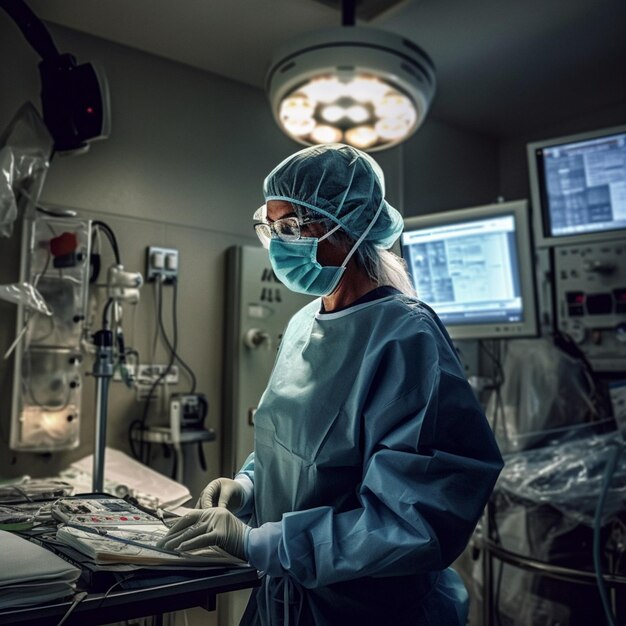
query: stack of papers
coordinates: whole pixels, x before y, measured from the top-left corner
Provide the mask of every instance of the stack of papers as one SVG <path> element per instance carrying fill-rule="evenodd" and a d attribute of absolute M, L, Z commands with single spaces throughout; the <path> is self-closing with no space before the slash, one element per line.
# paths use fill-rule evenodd
<path fill-rule="evenodd" d="M 99 529 L 103 534 L 99 534 L 95 528 L 86 527 L 80 528 L 64 525 L 57 530 L 56 540 L 77 550 L 97 564 L 131 564 L 149 567 L 165 565 L 183 568 L 196 567 L 244 565 L 246 563 L 215 547 L 207 548 L 197 553 L 176 553 L 159 549 L 155 544 L 167 533 L 167 528 L 153 525 L 140 525 L 130 528 L 115 528 Z"/>
<path fill-rule="evenodd" d="M 44 548 L 29 541 L 5 531 L 0 531 L 0 549 L 2 556 L 2 566 L 0 570 L 0 609 L 28 606 L 66 597 L 74 594 L 77 580 L 81 574 L 80 570 Z"/>

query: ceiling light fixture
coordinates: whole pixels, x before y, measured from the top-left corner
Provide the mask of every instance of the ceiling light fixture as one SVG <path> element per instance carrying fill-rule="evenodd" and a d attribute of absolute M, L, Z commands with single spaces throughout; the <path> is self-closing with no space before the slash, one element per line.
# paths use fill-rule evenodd
<path fill-rule="evenodd" d="M 434 65 L 426 53 L 414 43 L 393 33 L 370 28 L 354 26 L 354 0 L 343 0 L 343 26 L 298 37 L 297 41 L 278 50 L 273 59 L 266 78 L 266 86 L 274 117 L 281 129 L 296 141 L 306 145 L 327 142 L 329 137 L 368 151 L 377 151 L 394 146 L 409 138 L 423 123 L 435 92 L 436 84 Z"/>

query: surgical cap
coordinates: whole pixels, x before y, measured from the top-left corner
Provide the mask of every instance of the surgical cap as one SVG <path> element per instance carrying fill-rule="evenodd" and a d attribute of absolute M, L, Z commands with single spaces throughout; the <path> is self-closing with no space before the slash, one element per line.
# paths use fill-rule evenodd
<path fill-rule="evenodd" d="M 383 170 L 369 155 L 353 147 L 341 144 L 322 144 L 303 149 L 281 162 L 265 179 L 263 189 L 266 202 L 272 200 L 281 200 L 299 204 L 323 215 L 341 226 L 352 238 L 357 239 L 363 234 L 375 216 L 382 201 L 383 205 L 378 217 L 365 239 L 384 249 L 391 247 L 403 229 L 403 220 L 399 212 L 384 200 L 385 188 Z"/>

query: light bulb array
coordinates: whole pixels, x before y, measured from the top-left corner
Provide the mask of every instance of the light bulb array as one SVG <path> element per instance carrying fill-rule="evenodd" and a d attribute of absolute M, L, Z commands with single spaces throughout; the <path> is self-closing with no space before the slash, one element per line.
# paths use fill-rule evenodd
<path fill-rule="evenodd" d="M 418 118 L 416 107 L 410 98 L 393 85 L 376 76 L 360 75 L 348 79 L 330 75 L 312 78 L 289 93 L 280 104 L 279 119 L 286 132 L 297 140 L 315 143 L 344 142 L 365 149 L 401 141 L 414 131 Z"/>

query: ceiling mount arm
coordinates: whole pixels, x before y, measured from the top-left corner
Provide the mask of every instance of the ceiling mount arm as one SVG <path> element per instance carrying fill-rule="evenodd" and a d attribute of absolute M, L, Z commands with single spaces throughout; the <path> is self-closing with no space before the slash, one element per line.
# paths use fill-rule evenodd
<path fill-rule="evenodd" d="M 342 26 L 355 26 L 356 20 L 356 0 L 342 0 Z"/>
<path fill-rule="evenodd" d="M 42 22 L 22 0 L 0 0 L 0 7 L 10 16 L 20 29 L 28 42 L 35 50 L 42 59 L 48 59 L 59 56 L 59 52 L 54 43 L 50 34 Z"/>
<path fill-rule="evenodd" d="M 56 152 L 83 152 L 87 150 L 91 141 L 108 137 L 110 124 L 110 109 L 107 80 L 104 74 L 89 63 L 78 65 L 75 58 L 70 54 L 60 54 L 50 34 L 44 24 L 33 12 L 23 0 L 0 0 L 0 6 L 13 20 L 20 29 L 27 41 L 40 56 L 39 70 L 41 81 L 41 96 L 43 120 L 54 140 L 54 148 Z"/>

